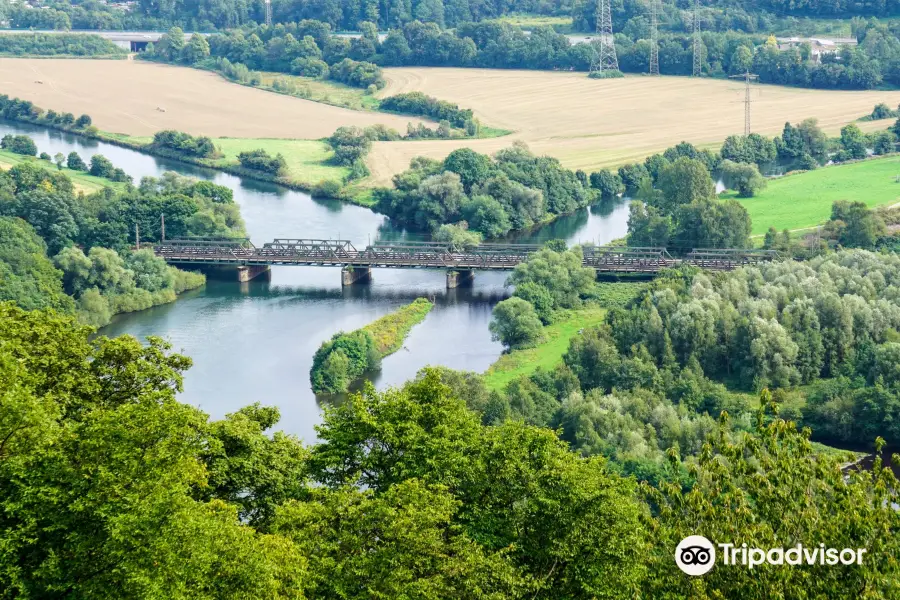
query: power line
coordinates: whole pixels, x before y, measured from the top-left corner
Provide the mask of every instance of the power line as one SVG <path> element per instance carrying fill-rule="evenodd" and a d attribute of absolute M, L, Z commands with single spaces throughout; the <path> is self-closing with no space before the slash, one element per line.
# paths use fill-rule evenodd
<path fill-rule="evenodd" d="M 650 38 L 650 52 L 649 71 L 650 75 L 659 75 L 658 32 L 658 7 L 657 0 L 650 0 L 651 23 Z"/>
<path fill-rule="evenodd" d="M 699 0 L 694 0 L 692 24 L 693 26 L 693 65 L 692 76 L 697 77 L 702 76 L 702 42 L 700 34 Z"/>
<path fill-rule="evenodd" d="M 606 71 L 618 71 L 619 69 L 612 27 L 611 11 L 610 0 L 599 0 L 596 18 L 596 27 L 599 34 L 599 41 L 598 48 L 591 66 L 591 73 L 595 72 L 602 73 Z"/>

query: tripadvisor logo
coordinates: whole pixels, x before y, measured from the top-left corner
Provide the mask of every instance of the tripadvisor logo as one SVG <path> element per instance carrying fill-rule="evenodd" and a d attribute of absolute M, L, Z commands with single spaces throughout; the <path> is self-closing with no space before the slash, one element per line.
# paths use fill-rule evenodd
<path fill-rule="evenodd" d="M 751 569 L 761 565 L 825 565 L 832 566 L 840 564 L 847 565 L 861 565 L 866 549 L 845 548 L 840 550 L 833 548 L 826 548 L 823 543 L 816 547 L 806 547 L 800 544 L 790 548 L 773 548 L 766 550 L 759 548 L 749 548 L 746 543 L 739 546 L 731 543 L 714 544 L 703 536 L 694 535 L 684 538 L 676 547 L 675 560 L 678 567 L 688 575 L 697 576 L 707 573 L 715 566 L 717 546 L 721 552 L 722 564 L 729 566 L 742 566 Z"/>

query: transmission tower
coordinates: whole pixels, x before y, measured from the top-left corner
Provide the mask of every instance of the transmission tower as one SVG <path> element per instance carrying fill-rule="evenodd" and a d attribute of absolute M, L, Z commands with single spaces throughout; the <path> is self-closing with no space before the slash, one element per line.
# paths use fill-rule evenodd
<path fill-rule="evenodd" d="M 271 0 L 265 0 L 265 21 L 267 26 L 270 27 L 272 26 L 272 13 Z"/>
<path fill-rule="evenodd" d="M 612 27 L 610 0 L 599 0 L 596 18 L 596 27 L 599 34 L 599 44 L 591 66 L 591 73 L 595 72 L 602 73 L 608 71 L 617 71 L 619 70 Z"/>
<path fill-rule="evenodd" d="M 745 96 L 744 100 L 745 110 L 744 136 L 751 134 L 751 81 L 758 79 L 758 75 L 747 72 L 743 75 L 730 76 L 733 78 L 744 78 L 745 84 Z"/>
<path fill-rule="evenodd" d="M 650 0 L 651 23 L 650 38 L 650 48 L 649 71 L 650 75 L 659 75 L 658 35 L 658 7 L 657 0 Z"/>
<path fill-rule="evenodd" d="M 702 76 L 702 42 L 700 34 L 699 0 L 694 0 L 692 24 L 693 24 L 693 65 L 692 76 L 697 77 Z"/>

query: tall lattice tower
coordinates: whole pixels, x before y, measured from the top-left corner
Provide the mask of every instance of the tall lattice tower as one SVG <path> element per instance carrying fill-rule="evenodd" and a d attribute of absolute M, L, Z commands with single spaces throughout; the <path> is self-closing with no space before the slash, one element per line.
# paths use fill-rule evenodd
<path fill-rule="evenodd" d="M 658 0 L 650 0 L 651 27 L 650 34 L 650 47 L 649 70 L 650 75 L 659 75 L 658 30 Z"/>
<path fill-rule="evenodd" d="M 598 0 L 598 6 L 596 18 L 596 25 L 599 36 L 599 43 L 591 67 L 591 73 L 595 72 L 602 73 L 608 71 L 618 71 L 619 69 L 612 27 L 610 0 Z"/>
<path fill-rule="evenodd" d="M 702 41 L 700 31 L 699 0 L 694 0 L 693 13 L 693 66 L 692 75 L 696 77 L 702 76 Z"/>
<path fill-rule="evenodd" d="M 270 27 L 272 26 L 272 11 L 271 0 L 265 0 L 265 21 L 267 26 Z"/>

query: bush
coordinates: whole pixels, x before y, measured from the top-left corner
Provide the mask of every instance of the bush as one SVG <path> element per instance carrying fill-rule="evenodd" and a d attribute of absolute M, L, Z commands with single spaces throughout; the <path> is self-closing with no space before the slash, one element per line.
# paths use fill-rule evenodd
<path fill-rule="evenodd" d="M 6 134 L 0 140 L 0 148 L 8 151 L 14 153 L 27 156 L 37 156 L 37 147 L 34 141 L 29 137 L 25 135 L 14 135 Z"/>
<path fill-rule="evenodd" d="M 239 153 L 238 159 L 242 167 L 253 170 L 260 171 L 273 175 L 282 175 L 286 169 L 286 161 L 280 153 L 273 157 L 267 153 L 263 148 L 251 151 L 246 151 Z"/>
<path fill-rule="evenodd" d="M 195 137 L 183 132 L 172 130 L 164 130 L 154 134 L 153 141 L 151 147 L 167 149 L 183 155 L 199 158 L 210 158 L 216 156 L 216 149 L 211 139 L 205 136 Z"/>
<path fill-rule="evenodd" d="M 410 92 L 387 97 L 381 101 L 381 109 L 406 114 L 426 116 L 438 121 L 446 120 L 455 128 L 466 128 L 469 121 L 473 121 L 474 117 L 471 109 L 461 109 L 455 104 L 428 96 L 421 92 Z"/>
<path fill-rule="evenodd" d="M 88 167 L 81 157 L 76 152 L 72 151 L 67 155 L 66 165 L 68 169 L 79 171 L 87 171 Z"/>
<path fill-rule="evenodd" d="M 297 58 L 291 64 L 291 72 L 298 75 L 314 78 L 327 78 L 329 74 L 329 68 L 326 62 L 316 58 L 305 57 L 307 58 Z"/>
<path fill-rule="evenodd" d="M 589 73 L 588 77 L 592 79 L 606 79 L 623 78 L 624 74 L 618 70 L 608 70 L 603 72 L 596 71 Z"/>
<path fill-rule="evenodd" d="M 323 180 L 314 186 L 311 192 L 312 197 L 327 198 L 335 198 L 340 199 L 342 196 L 342 187 L 339 182 L 332 180 Z"/>
<path fill-rule="evenodd" d="M 373 63 L 362 61 L 356 61 L 346 58 L 338 63 L 331 66 L 328 76 L 331 79 L 353 87 L 366 88 L 370 85 L 375 85 L 378 90 L 382 88 L 386 85 L 381 68 Z"/>

